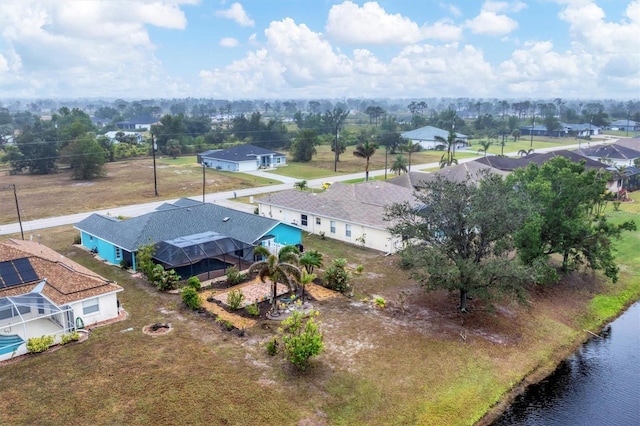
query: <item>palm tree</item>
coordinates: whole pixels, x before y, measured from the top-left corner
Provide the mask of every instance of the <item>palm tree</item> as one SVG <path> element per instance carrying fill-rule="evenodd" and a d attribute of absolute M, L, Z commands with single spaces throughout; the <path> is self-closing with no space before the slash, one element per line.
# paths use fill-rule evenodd
<path fill-rule="evenodd" d="M 316 279 L 317 275 L 313 273 L 309 273 L 305 270 L 303 270 L 300 282 L 301 290 L 300 300 L 304 302 L 305 289 L 306 285 L 311 283 Z"/>
<path fill-rule="evenodd" d="M 524 150 L 526 149 L 522 149 L 518 151 L 518 155 L 522 156 L 526 156 L 529 155 L 534 152 L 534 149 Z"/>
<path fill-rule="evenodd" d="M 322 117 L 322 120 L 326 127 L 335 138 L 334 143 L 334 172 L 337 172 L 337 164 L 339 160 L 340 151 L 338 139 L 340 130 L 344 125 L 346 119 L 350 112 L 348 109 L 346 111 L 339 107 L 335 107 L 332 111 L 327 110 Z"/>
<path fill-rule="evenodd" d="M 411 140 L 407 140 L 407 141 L 403 143 L 398 145 L 399 150 L 403 152 L 407 152 L 409 154 L 408 167 L 407 171 L 410 171 L 411 165 L 411 154 L 420 150 L 421 149 L 421 145 L 419 143 L 415 143 Z"/>
<path fill-rule="evenodd" d="M 395 159 L 393 163 L 390 168 L 390 170 L 398 175 L 399 175 L 403 172 L 407 173 L 408 172 L 407 161 L 403 156 L 402 154 L 397 154 Z"/>
<path fill-rule="evenodd" d="M 370 159 L 374 154 L 378 148 L 378 144 L 368 141 L 358 144 L 355 148 L 353 155 L 360 158 L 364 158 L 366 160 L 365 173 L 365 181 L 368 181 L 369 177 L 369 173 Z"/>
<path fill-rule="evenodd" d="M 299 189 L 299 190 L 303 191 L 308 188 L 308 184 L 307 180 L 303 180 L 294 183 L 294 187 Z"/>
<path fill-rule="evenodd" d="M 627 166 L 625 165 L 614 165 L 615 171 L 616 169 L 617 174 L 620 179 L 621 185 L 615 197 L 619 200 L 621 196 L 621 194 L 624 195 L 625 193 L 624 187 L 625 181 L 627 177 L 625 173 Z"/>
<path fill-rule="evenodd" d="M 461 143 L 465 143 L 465 141 L 457 138 L 454 128 L 452 127 L 448 135 L 447 139 L 440 136 L 435 136 L 434 140 L 443 144 L 447 147 L 447 152 L 441 157 L 440 164 L 440 169 L 453 164 L 458 164 L 458 162 L 455 158 L 455 145 Z"/>
<path fill-rule="evenodd" d="M 307 273 L 312 274 L 315 268 L 319 268 L 323 266 L 323 255 L 316 250 L 308 250 L 301 255 L 299 259 L 299 263 L 304 269 Z"/>
<path fill-rule="evenodd" d="M 492 144 L 490 141 L 480 141 L 479 143 L 482 147 L 482 149 L 479 149 L 478 152 L 482 152 L 483 150 L 485 158 L 487 156 L 487 152 L 489 148 Z"/>
<path fill-rule="evenodd" d="M 301 282 L 301 272 L 297 265 L 299 262 L 299 250 L 294 246 L 288 245 L 281 248 L 277 255 L 271 253 L 268 249 L 263 246 L 256 246 L 253 254 L 265 257 L 265 260 L 258 261 L 252 264 L 249 269 L 249 275 L 257 272 L 262 282 L 266 282 L 266 278 L 270 280 L 272 284 L 271 294 L 272 306 L 270 314 L 274 316 L 279 315 L 277 304 L 277 283 L 282 282 L 287 285 L 290 291 L 294 291 L 296 282 Z"/>

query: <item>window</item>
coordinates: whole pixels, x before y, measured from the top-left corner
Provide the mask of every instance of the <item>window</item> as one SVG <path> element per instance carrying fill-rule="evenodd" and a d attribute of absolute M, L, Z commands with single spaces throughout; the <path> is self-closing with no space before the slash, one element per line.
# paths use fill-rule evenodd
<path fill-rule="evenodd" d="M 331 221 L 330 224 L 330 232 L 332 233 L 336 233 L 336 223 L 335 221 Z"/>
<path fill-rule="evenodd" d="M 99 312 L 99 307 L 98 298 L 93 298 L 95 299 L 87 300 L 83 301 L 83 315 L 86 315 Z"/>
<path fill-rule="evenodd" d="M 308 224 L 308 216 L 304 214 L 301 214 L 301 225 L 303 226 L 307 226 Z"/>
<path fill-rule="evenodd" d="M 345 227 L 345 233 L 346 237 L 351 237 L 351 226 L 350 224 L 346 224 Z"/>
<path fill-rule="evenodd" d="M 120 247 L 116 247 L 115 250 L 115 255 L 116 259 L 122 259 L 122 249 Z"/>
<path fill-rule="evenodd" d="M 316 225 L 321 225 L 321 218 L 317 217 L 316 217 L 315 221 Z"/>

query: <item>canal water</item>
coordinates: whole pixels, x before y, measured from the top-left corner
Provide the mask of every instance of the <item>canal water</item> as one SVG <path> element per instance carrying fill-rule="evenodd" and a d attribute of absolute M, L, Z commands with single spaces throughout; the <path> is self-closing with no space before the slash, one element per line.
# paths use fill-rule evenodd
<path fill-rule="evenodd" d="M 530 386 L 525 393 L 517 398 L 508 411 L 492 424 L 496 426 L 511 425 L 543 426 L 556 425 L 631 426 L 640 425 L 640 302 L 633 305 L 621 316 L 604 329 L 599 338 L 593 338 L 584 344 L 569 358 L 561 363 L 553 374 L 538 384 Z"/>

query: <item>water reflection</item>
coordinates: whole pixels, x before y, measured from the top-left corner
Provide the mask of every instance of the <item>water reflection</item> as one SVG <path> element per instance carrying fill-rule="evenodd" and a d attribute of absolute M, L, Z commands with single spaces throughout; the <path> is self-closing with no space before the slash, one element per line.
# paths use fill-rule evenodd
<path fill-rule="evenodd" d="M 516 399 L 509 410 L 493 424 L 498 425 L 622 425 L 640 425 L 640 303 L 636 303 L 624 314 L 601 332 L 599 337 L 595 337 L 583 345 L 569 358 L 561 363 L 549 377 L 538 384 L 528 388 L 527 392 Z"/>

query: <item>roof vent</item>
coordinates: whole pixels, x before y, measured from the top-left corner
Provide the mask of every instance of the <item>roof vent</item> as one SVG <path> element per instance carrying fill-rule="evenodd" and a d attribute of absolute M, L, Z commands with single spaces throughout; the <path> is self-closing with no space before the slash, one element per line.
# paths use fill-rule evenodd
<path fill-rule="evenodd" d="M 225 217 L 221 220 L 224 222 L 227 222 L 230 218 L 229 217 Z"/>

